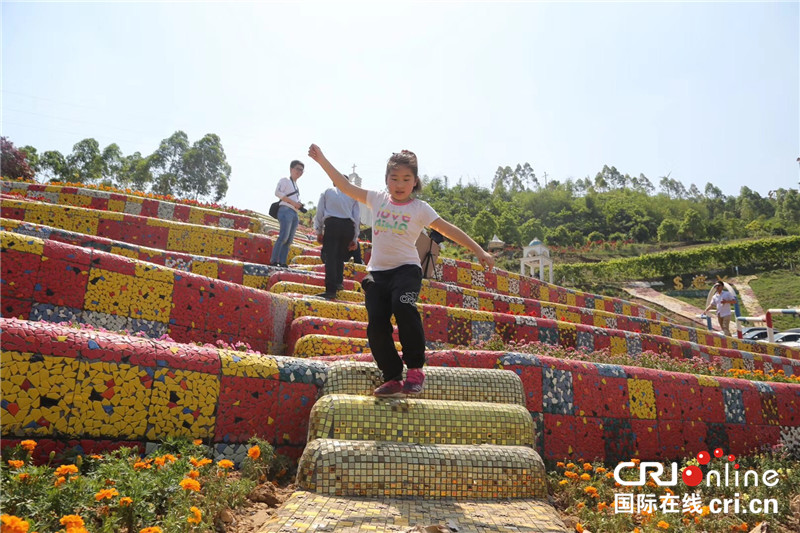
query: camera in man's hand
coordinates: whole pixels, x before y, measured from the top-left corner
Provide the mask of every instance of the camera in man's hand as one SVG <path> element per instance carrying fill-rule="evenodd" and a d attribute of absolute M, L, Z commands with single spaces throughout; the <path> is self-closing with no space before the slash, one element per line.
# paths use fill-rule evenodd
<path fill-rule="evenodd" d="M 299 212 L 305 214 L 307 211 L 307 209 L 301 204 L 299 208 L 298 209 Z"/>

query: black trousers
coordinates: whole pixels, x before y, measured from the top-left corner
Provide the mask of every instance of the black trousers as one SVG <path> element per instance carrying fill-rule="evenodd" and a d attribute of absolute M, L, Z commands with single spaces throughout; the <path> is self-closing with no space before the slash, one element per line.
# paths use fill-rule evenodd
<path fill-rule="evenodd" d="M 367 275 L 361 283 L 365 293 L 366 308 L 368 313 L 368 324 L 367 333 L 372 355 L 383 374 L 384 381 L 402 378 L 403 362 L 409 369 L 422 368 L 425 362 L 425 338 L 421 317 L 417 309 L 416 304 L 421 285 L 422 275 L 420 267 L 413 265 L 404 265 L 394 269 L 383 271 L 374 271 Z M 393 329 L 390 318 L 394 315 L 398 328 L 403 354 L 402 361 L 396 349 L 392 337 Z"/>
<path fill-rule="evenodd" d="M 355 227 L 352 219 L 329 217 L 325 219 L 321 257 L 325 265 L 325 284 L 326 292 L 333 293 L 337 292 L 337 287 L 343 283 L 343 274 L 344 262 L 349 252 L 348 247 L 352 241 L 355 234 Z"/>

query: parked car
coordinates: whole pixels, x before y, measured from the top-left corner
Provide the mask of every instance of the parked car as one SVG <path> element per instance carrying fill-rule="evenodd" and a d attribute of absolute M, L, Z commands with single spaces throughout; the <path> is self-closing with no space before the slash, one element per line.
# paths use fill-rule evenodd
<path fill-rule="evenodd" d="M 743 339 L 752 340 L 762 340 L 767 338 L 768 333 L 766 327 L 751 327 L 743 330 L 742 337 Z"/>
<path fill-rule="evenodd" d="M 800 342 L 800 331 L 784 331 L 786 332 L 779 333 L 774 336 L 774 342 L 783 344 L 788 343 L 796 343 Z"/>

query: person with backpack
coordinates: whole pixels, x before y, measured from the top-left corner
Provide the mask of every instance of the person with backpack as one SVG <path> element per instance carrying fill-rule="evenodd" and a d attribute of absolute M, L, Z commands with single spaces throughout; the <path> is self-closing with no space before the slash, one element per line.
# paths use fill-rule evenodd
<path fill-rule="evenodd" d="M 299 200 L 299 191 L 296 184 L 297 180 L 304 174 L 304 164 L 298 160 L 293 160 L 290 164 L 290 177 L 280 179 L 275 190 L 275 196 L 279 198 L 280 202 L 276 218 L 279 223 L 279 235 L 273 244 L 270 265 L 275 266 L 287 267 L 288 254 L 299 222 L 298 212 L 307 212 Z"/>

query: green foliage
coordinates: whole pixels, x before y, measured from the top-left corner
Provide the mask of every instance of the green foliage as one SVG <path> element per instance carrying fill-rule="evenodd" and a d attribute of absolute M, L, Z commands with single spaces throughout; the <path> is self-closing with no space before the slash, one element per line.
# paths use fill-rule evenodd
<path fill-rule="evenodd" d="M 786 269 L 782 269 L 758 273 L 757 278 L 749 283 L 763 309 L 794 307 L 800 305 L 800 273 Z M 774 326 L 781 330 L 800 327 L 800 317 L 788 315 L 778 315 L 773 318 Z"/>
<path fill-rule="evenodd" d="M 794 237 L 772 238 L 733 244 L 703 246 L 684 251 L 663 252 L 643 255 L 638 257 L 611 260 L 600 263 L 586 263 L 556 264 L 553 269 L 557 279 L 579 283 L 586 280 L 622 281 L 632 279 L 646 279 L 672 276 L 684 273 L 756 265 L 765 265 L 776 267 L 800 263 L 800 237 Z"/>

